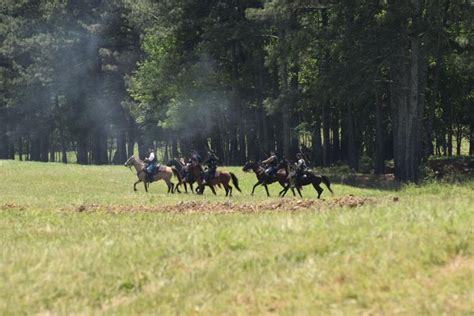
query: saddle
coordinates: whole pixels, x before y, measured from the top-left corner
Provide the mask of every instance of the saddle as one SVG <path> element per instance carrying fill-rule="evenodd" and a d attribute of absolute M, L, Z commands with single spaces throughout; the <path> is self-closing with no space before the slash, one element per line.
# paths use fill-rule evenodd
<path fill-rule="evenodd" d="M 160 172 L 162 172 L 166 170 L 166 166 L 161 164 L 155 164 L 153 168 L 151 169 L 153 170 L 152 174 L 155 175 Z"/>

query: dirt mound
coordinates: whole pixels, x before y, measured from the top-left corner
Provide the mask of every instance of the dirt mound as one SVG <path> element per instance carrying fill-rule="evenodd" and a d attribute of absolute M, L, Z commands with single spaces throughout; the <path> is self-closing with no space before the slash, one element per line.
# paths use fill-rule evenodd
<path fill-rule="evenodd" d="M 142 205 L 138 206 L 110 205 L 88 204 L 83 204 L 73 207 L 76 212 L 103 211 L 115 213 L 146 212 L 181 213 L 185 214 L 194 213 L 231 213 L 235 212 L 244 213 L 253 213 L 267 211 L 285 211 L 316 210 L 321 211 L 336 208 L 348 207 L 353 208 L 371 204 L 379 203 L 379 199 L 364 197 L 358 197 L 351 195 L 329 200 L 293 199 L 272 200 L 259 202 L 248 202 L 238 203 L 228 200 L 224 202 L 182 201 L 174 205 L 154 206 L 146 206 Z"/>
<path fill-rule="evenodd" d="M 0 205 L 0 210 L 11 210 L 13 209 L 22 210 L 26 209 L 24 207 L 13 203 L 6 203 L 2 205 Z"/>

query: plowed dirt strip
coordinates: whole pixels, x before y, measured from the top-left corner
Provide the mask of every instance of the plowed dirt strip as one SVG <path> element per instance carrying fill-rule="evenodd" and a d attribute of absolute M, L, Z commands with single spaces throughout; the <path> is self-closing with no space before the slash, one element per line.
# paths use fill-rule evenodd
<path fill-rule="evenodd" d="M 267 211 L 296 211 L 312 209 L 315 210 L 325 210 L 346 207 L 353 208 L 380 203 L 383 199 L 379 199 L 367 197 L 345 196 L 334 199 L 326 200 L 296 199 L 288 199 L 274 200 L 262 202 L 235 203 L 230 200 L 222 202 L 183 201 L 174 205 L 158 206 L 146 206 L 144 205 L 132 206 L 90 204 L 81 204 L 62 209 L 65 211 L 87 212 L 102 211 L 116 213 L 150 212 L 171 213 L 181 213 L 185 214 L 194 213 L 232 213 L 236 212 L 243 213 L 253 213 Z M 399 198 L 392 198 L 395 203 Z"/>

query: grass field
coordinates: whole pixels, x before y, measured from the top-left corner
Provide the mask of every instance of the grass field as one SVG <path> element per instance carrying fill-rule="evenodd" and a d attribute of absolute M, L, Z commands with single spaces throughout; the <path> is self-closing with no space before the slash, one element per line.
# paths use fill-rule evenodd
<path fill-rule="evenodd" d="M 203 196 L 165 194 L 165 183 L 153 183 L 149 194 L 143 193 L 143 185 L 136 193 L 131 190 L 136 176 L 124 167 L 101 167 L 0 161 L 0 315 L 21 314 L 248 314 L 472 314 L 474 310 L 474 260 L 473 256 L 474 182 L 459 184 L 427 184 L 423 186 L 406 186 L 398 190 L 376 190 L 334 185 L 335 197 L 323 192 L 323 197 L 329 201 L 351 194 L 357 197 L 370 197 L 377 202 L 359 207 L 312 208 L 298 211 L 261 211 L 249 213 L 235 212 L 217 214 L 218 208 L 211 203 L 206 213 L 142 212 L 145 207 L 161 208 L 185 201 L 226 202 L 222 189 L 215 198 L 208 192 Z M 253 198 L 249 194 L 255 178 L 252 174 L 244 174 L 237 168 L 229 168 L 240 178 L 242 193 L 234 192 L 233 203 L 262 203 L 267 200 L 261 187 Z M 302 191 L 306 198 L 315 198 L 313 190 Z M 131 211 L 110 212 L 115 207 Z M 274 197 L 278 189 L 275 184 L 271 192 Z M 95 204 L 94 211 L 87 209 Z"/>

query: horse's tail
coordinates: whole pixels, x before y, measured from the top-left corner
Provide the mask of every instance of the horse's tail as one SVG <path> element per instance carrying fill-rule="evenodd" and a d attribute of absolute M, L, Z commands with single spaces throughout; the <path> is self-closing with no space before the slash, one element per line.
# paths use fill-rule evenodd
<path fill-rule="evenodd" d="M 233 185 L 234 185 L 239 192 L 242 192 L 240 188 L 239 189 L 239 184 L 238 179 L 235 175 L 234 173 L 230 172 L 230 177 L 231 175 Z"/>
<path fill-rule="evenodd" d="M 322 181 L 326 186 L 331 193 L 331 194 L 335 194 L 334 193 L 330 186 L 330 181 L 328 177 L 322 175 L 321 177 Z"/>
<path fill-rule="evenodd" d="M 182 184 L 182 178 L 180 173 L 174 166 L 172 167 L 171 167 L 173 174 L 178 178 L 179 184 Z"/>

